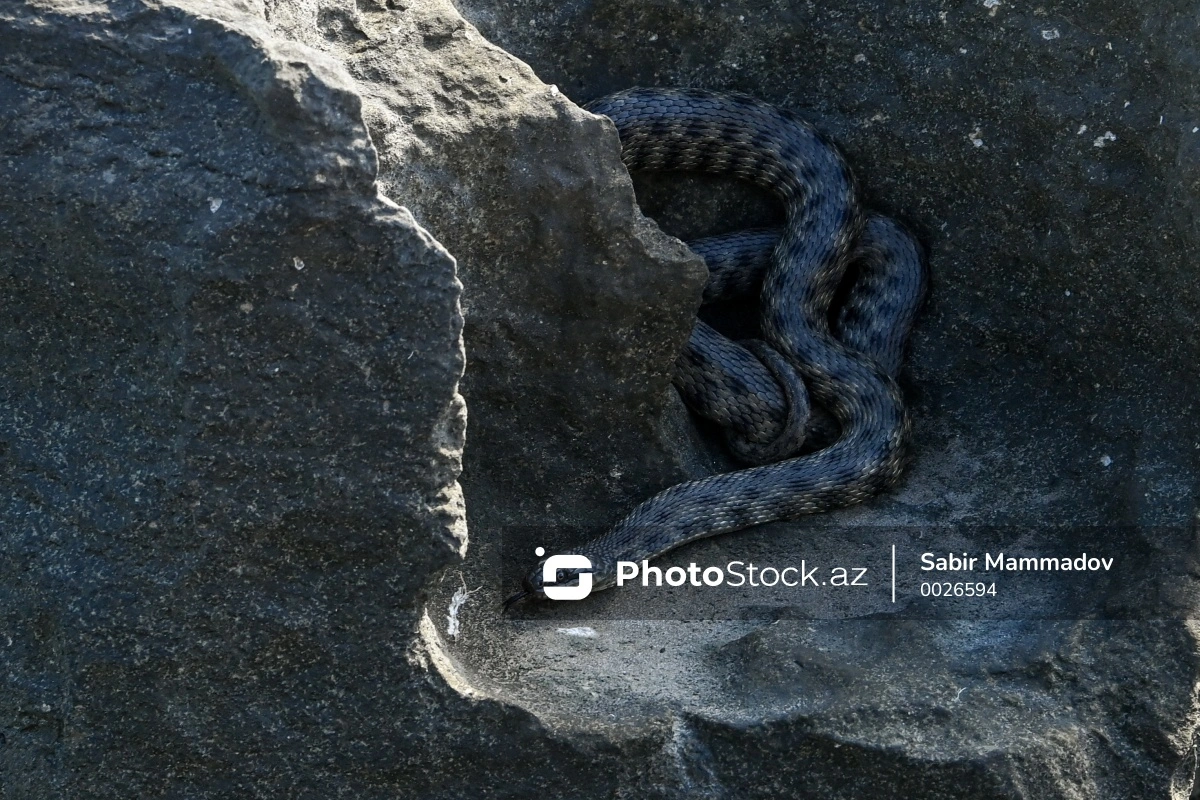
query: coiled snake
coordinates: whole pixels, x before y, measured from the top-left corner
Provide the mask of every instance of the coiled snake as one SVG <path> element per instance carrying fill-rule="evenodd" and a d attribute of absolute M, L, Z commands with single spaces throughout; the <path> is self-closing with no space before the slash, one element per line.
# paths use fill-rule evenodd
<path fill-rule="evenodd" d="M 675 385 L 694 410 L 724 426 L 734 455 L 757 466 L 674 485 L 642 503 L 609 531 L 573 550 L 592 561 L 592 591 L 615 585 L 617 562 L 650 559 L 696 539 L 854 504 L 892 486 L 901 474 L 909 425 L 896 378 L 906 338 L 924 293 L 926 277 L 921 251 L 911 236 L 893 220 L 861 212 L 855 181 L 840 153 L 826 137 L 793 115 L 747 96 L 698 90 L 631 89 L 593 102 L 585 108 L 612 119 L 620 136 L 623 160 L 630 170 L 700 171 L 749 181 L 772 193 L 785 207 L 783 231 L 750 231 L 692 242 L 711 270 L 705 300 L 761 289 L 761 340 L 734 343 L 700 320 L 676 364 Z M 541 562 L 506 606 L 526 597 L 544 597 Z M 859 271 L 831 327 L 831 304 L 851 264 Z M 798 455 L 806 440 L 822 439 L 823 448 Z M 811 411 L 810 398 L 834 418 Z M 569 569 L 558 573 L 559 583 L 574 579 Z"/>

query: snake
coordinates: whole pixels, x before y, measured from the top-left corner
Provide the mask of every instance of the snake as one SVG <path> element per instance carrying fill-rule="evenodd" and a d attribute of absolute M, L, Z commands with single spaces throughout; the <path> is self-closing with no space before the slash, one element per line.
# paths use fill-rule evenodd
<path fill-rule="evenodd" d="M 759 338 L 736 342 L 699 319 L 675 364 L 674 384 L 692 410 L 723 427 L 732 455 L 749 466 L 670 486 L 641 503 L 609 530 L 572 550 L 590 560 L 592 593 L 616 584 L 617 561 L 648 561 L 698 539 L 857 504 L 896 485 L 904 471 L 911 425 L 897 380 L 907 338 L 929 282 L 922 248 L 900 222 L 863 210 L 856 181 L 844 157 L 828 137 L 796 115 L 748 95 L 697 89 L 632 88 L 593 101 L 583 107 L 612 121 L 620 140 L 622 160 L 629 171 L 703 172 L 755 184 L 783 204 L 783 229 L 752 229 L 690 242 L 710 270 L 703 301 L 759 294 Z M 545 598 L 542 558 L 504 605 Z M 558 570 L 556 584 L 571 582 L 584 569 Z"/>

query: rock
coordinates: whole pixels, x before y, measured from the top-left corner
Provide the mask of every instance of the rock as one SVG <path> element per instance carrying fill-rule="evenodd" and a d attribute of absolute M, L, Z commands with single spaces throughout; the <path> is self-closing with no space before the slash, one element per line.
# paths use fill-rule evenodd
<path fill-rule="evenodd" d="M 696 257 L 641 216 L 608 123 L 581 110 L 560 91 L 539 81 L 528 67 L 484 40 L 447 2 L 411 3 L 398 12 L 382 4 L 331 3 L 274 5 L 268 19 L 278 32 L 341 59 L 364 95 L 364 116 L 380 154 L 380 187 L 407 207 L 456 256 L 462 281 L 468 365 L 462 388 L 472 413 L 464 464 L 468 519 L 476 543 L 496 539 L 507 526 L 609 525 L 615 511 L 636 501 L 649 485 L 665 486 L 709 468 L 675 432 L 688 424 L 670 382 L 675 353 L 690 333 L 706 272 Z"/>
<path fill-rule="evenodd" d="M 6 797 L 459 796 L 494 782 L 526 795 L 574 779 L 611 791 L 614 778 L 574 745 L 552 740 L 525 711 L 456 691 L 437 671 L 454 669 L 418 637 L 427 581 L 460 558 L 467 544 L 459 476 L 465 417 L 458 386 L 464 364 L 455 259 L 409 213 L 378 192 L 376 151 L 362 119 L 361 92 L 338 61 L 273 33 L 252 3 L 7 4 L 0 12 L 0 96 L 7 111 L 0 132 L 0 261 L 3 265 L 3 533 L 0 537 L 0 784 Z M 675 261 L 694 271 L 692 259 L 676 247 Z"/>
<path fill-rule="evenodd" d="M 671 365 L 697 309 L 704 273 L 695 257 L 639 214 L 611 126 L 574 105 L 633 84 L 689 84 L 747 91 L 810 116 L 844 146 L 872 204 L 907 219 L 930 245 L 935 283 L 904 381 L 917 425 L 915 460 L 903 489 L 857 510 L 698 543 L 678 554 L 683 562 L 735 556 L 780 564 L 814 551 L 834 560 L 879 550 L 880 531 L 918 549 L 955 549 L 987 524 L 1126 526 L 1106 547 L 1136 566 L 1140 552 L 1181 553 L 1190 541 L 1198 432 L 1188 391 L 1199 345 L 1185 331 L 1199 298 L 1187 272 L 1198 234 L 1191 211 L 1197 152 L 1187 119 L 1192 45 L 1163 10 L 1108 3 L 1079 28 L 1076 14 L 996 5 L 754 9 L 468 0 L 456 8 L 439 0 L 222 3 L 13 3 L 0 10 L 0 99 L 16 112 L 0 126 L 0 264 L 4 264 L 4 533 L 0 538 L 0 784 L 14 796 L 711 797 L 1186 797 L 1191 790 L 1195 640 L 1181 620 L 1195 607 L 1186 568 L 1173 584 L 1143 564 L 1102 594 L 1119 620 L 1025 619 L 1019 594 L 993 607 L 999 618 L 932 619 L 922 604 L 860 620 L 854 602 L 820 598 L 792 617 L 762 605 L 740 620 L 710 600 L 668 617 L 615 591 L 520 619 L 501 617 L 502 559 L 527 565 L 533 545 L 583 540 L 665 485 L 729 466 L 670 390 Z M 667 231 L 686 237 L 753 224 L 778 212 L 758 195 L 699 179 L 641 177 L 637 197 Z"/>
<path fill-rule="evenodd" d="M 1129 590 L 1109 588 L 1108 610 L 1126 621 L 1062 623 L 1030 619 L 1021 602 L 1061 602 L 1058 614 L 1072 620 L 1075 597 L 1044 583 L 1037 597 L 1009 596 L 991 608 L 1000 619 L 921 620 L 836 622 L 844 608 L 816 601 L 816 624 L 628 622 L 654 616 L 654 609 L 600 596 L 574 612 L 597 631 L 584 685 L 621 687 L 626 704 L 691 713 L 689 750 L 729 795 L 782 796 L 802 785 L 815 796 L 1186 797 L 1193 782 L 1189 691 L 1197 668 L 1195 640 L 1182 620 L 1193 606 L 1194 533 L 1197 425 L 1186 377 L 1200 353 L 1189 330 L 1200 295 L 1189 270 L 1198 240 L 1189 198 L 1200 163 L 1188 100 L 1197 90 L 1184 76 L 1196 53 L 1166 8 L 1115 2 L 1089 6 L 1086 25 L 1076 10 L 980 4 L 948 9 L 936 4 L 807 6 L 595 4 L 466 0 L 459 7 L 480 30 L 580 103 L 634 85 L 694 86 L 747 92 L 801 113 L 835 137 L 860 179 L 868 204 L 907 220 L 929 246 L 934 283 L 904 378 L 916 421 L 915 460 L 903 489 L 858 509 L 691 546 L 670 563 L 722 563 L 732 552 L 768 563 L 792 563 L 814 550 L 857 557 L 847 529 L 881 525 L 902 548 L 941 550 L 989 537 L 984 525 L 1012 525 L 1045 542 L 1067 541 L 1063 526 L 1085 527 L 1122 561 Z M 779 213 L 754 193 L 672 175 L 637 177 L 640 205 L 669 232 L 685 238 L 766 222 Z M 564 676 L 552 664 L 570 654 L 560 636 L 521 631 L 520 650 L 544 655 L 521 661 L 522 684 L 509 693 L 545 717 L 582 713 L 586 704 L 539 699 Z M 1147 567 L 1147 553 L 1161 553 L 1175 568 Z M 1170 610 L 1145 610 L 1150 598 L 1169 598 Z"/>

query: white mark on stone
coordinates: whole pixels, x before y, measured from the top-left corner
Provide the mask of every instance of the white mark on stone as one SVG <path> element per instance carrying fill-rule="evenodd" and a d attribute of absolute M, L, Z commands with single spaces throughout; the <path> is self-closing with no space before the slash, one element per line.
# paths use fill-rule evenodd
<path fill-rule="evenodd" d="M 975 147 L 984 147 L 984 142 L 981 136 L 981 131 L 978 127 L 967 136 L 969 140 L 973 145 Z"/>
<path fill-rule="evenodd" d="M 248 302 L 244 302 L 239 305 L 239 310 L 244 313 L 248 314 L 252 312 L 254 307 L 252 303 Z"/>
<path fill-rule="evenodd" d="M 223 200 L 220 198 L 215 198 L 209 197 L 208 199 L 210 211 L 211 213 L 215 213 L 219 210 L 223 203 Z"/>
<path fill-rule="evenodd" d="M 1109 142 L 1113 142 L 1117 140 L 1116 135 L 1110 131 L 1106 131 L 1104 134 L 1096 138 L 1093 142 L 1093 146 L 1099 148 L 1105 147 Z"/>
<path fill-rule="evenodd" d="M 1197 133 L 1199 130 L 1200 132 L 1200 127 L 1193 127 L 1192 132 L 1193 133 Z"/>
<path fill-rule="evenodd" d="M 1056 27 L 1051 29 L 1045 29 L 1041 31 L 1041 35 L 1044 40 L 1054 40 L 1060 38 L 1060 32 Z"/>
<path fill-rule="evenodd" d="M 1081 135 L 1088 130 L 1088 126 L 1085 124 L 1081 124 L 1077 132 L 1077 135 Z"/>
<path fill-rule="evenodd" d="M 1107 41 L 1106 45 L 1106 49 L 1110 51 L 1114 48 L 1112 48 L 1112 43 Z"/>
<path fill-rule="evenodd" d="M 1072 293 L 1069 289 L 1064 291 L 1064 296 L 1067 297 L 1071 297 Z"/>
<path fill-rule="evenodd" d="M 464 581 L 461 587 L 453 594 L 448 608 L 447 621 L 447 635 L 455 639 L 459 636 L 461 629 L 459 618 L 459 612 L 471 595 L 483 588 L 478 586 L 475 590 L 468 591 Z"/>
<path fill-rule="evenodd" d="M 565 635 L 583 638 L 596 638 L 597 634 L 593 628 L 586 626 L 581 627 L 559 628 L 556 631 Z"/>
<path fill-rule="evenodd" d="M 193 29 L 189 28 L 187 30 L 188 35 L 192 35 L 192 30 Z"/>
<path fill-rule="evenodd" d="M 298 257 L 293 257 L 293 266 L 297 271 L 301 271 L 305 269 L 305 263 Z"/>
<path fill-rule="evenodd" d="M 1001 0 L 984 0 L 983 6 L 989 10 L 989 16 L 995 16 L 998 9 L 1002 4 Z"/>
<path fill-rule="evenodd" d="M 944 11 L 940 11 L 938 16 L 940 21 L 944 24 L 948 23 L 947 22 L 948 12 Z"/>
<path fill-rule="evenodd" d="M 114 172 L 110 169 L 102 173 L 102 178 L 106 183 L 111 184 L 115 181 L 116 177 Z"/>
<path fill-rule="evenodd" d="M 658 38 L 657 34 L 654 34 L 650 35 L 649 40 L 651 42 L 656 42 Z"/>
<path fill-rule="evenodd" d="M 854 56 L 854 63 L 864 63 L 868 60 L 864 53 L 859 53 Z"/>
<path fill-rule="evenodd" d="M 327 181 L 327 177 L 322 173 L 316 173 L 315 178 L 315 182 L 319 184 L 325 184 Z"/>
<path fill-rule="evenodd" d="M 1123 107 L 1123 108 L 1127 108 L 1131 105 L 1131 101 L 1125 101 Z"/>
<path fill-rule="evenodd" d="M 968 49 L 964 47 L 960 47 L 958 52 L 961 54 L 965 54 L 964 55 L 968 53 Z"/>
<path fill-rule="evenodd" d="M 738 18 L 739 22 L 745 23 L 745 16 L 743 15 L 739 15 Z"/>
<path fill-rule="evenodd" d="M 1101 456 L 1099 460 L 1100 464 L 1105 468 L 1110 467 L 1113 462 L 1112 458 L 1106 454 Z"/>

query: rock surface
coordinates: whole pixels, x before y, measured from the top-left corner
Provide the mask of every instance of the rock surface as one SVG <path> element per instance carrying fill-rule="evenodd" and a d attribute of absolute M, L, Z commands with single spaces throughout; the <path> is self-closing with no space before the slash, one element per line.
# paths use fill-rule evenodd
<path fill-rule="evenodd" d="M 737 554 L 765 562 L 798 558 L 810 544 L 849 554 L 844 526 L 880 526 L 910 538 L 931 525 L 1121 524 L 1132 530 L 1122 552 L 1186 545 L 1194 515 L 1200 435 L 1189 390 L 1200 346 L 1190 335 L 1200 293 L 1188 270 L 1198 245 L 1195 50 L 1169 8 L 911 4 L 664 4 L 468 0 L 456 8 L 438 0 L 79 4 L 60 0 L 0 9 L 0 99 L 17 113 L 0 120 L 0 264 L 4 264 L 4 529 L 0 541 L 0 796 L 713 797 L 1187 797 L 1194 781 L 1196 646 L 1182 621 L 825 619 L 696 621 L 657 620 L 612 592 L 592 598 L 578 620 L 501 618 L 499 558 L 555 535 L 587 537 L 663 486 L 726 466 L 669 389 L 671 362 L 695 315 L 704 273 L 697 259 L 639 215 L 610 126 L 573 105 L 632 84 L 693 85 L 747 91 L 809 115 L 843 145 L 873 204 L 906 218 L 930 246 L 935 283 L 905 380 L 917 425 L 917 455 L 903 489 L 858 510 L 693 545 L 681 561 Z M 738 227 L 777 213 L 758 196 L 696 180 L 638 179 L 638 198 L 668 231 L 684 237 Z M 1185 605 L 1187 585 L 1135 584 Z"/>
<path fill-rule="evenodd" d="M 0 256 L 4 284 L 0 451 L 4 484 L 0 571 L 0 797 L 462 797 L 491 784 L 531 797 L 571 778 L 611 790 L 616 777 L 573 743 L 552 740 L 526 712 L 460 693 L 439 677 L 434 654 L 419 641 L 423 587 L 436 570 L 460 561 L 466 542 L 459 475 L 465 416 L 457 388 L 464 364 L 455 260 L 411 215 L 378 193 L 377 160 L 354 82 L 337 61 L 273 33 L 254 4 L 112 2 L 107 4 L 7 4 L 0 11 L 0 177 Z"/>
<path fill-rule="evenodd" d="M 835 137 L 862 182 L 868 203 L 907 220 L 929 246 L 934 283 L 904 380 L 916 421 L 915 460 L 903 488 L 860 509 L 694 545 L 671 563 L 721 563 L 730 555 L 792 564 L 807 552 L 836 550 L 848 525 L 879 525 L 900 543 L 947 550 L 962 543 L 929 530 L 1003 524 L 1050 532 L 1049 525 L 1127 526 L 1131 535 L 1105 544 L 1129 564 L 1160 548 L 1194 567 L 1198 429 L 1190 375 L 1200 353 L 1192 330 L 1200 300 L 1192 269 L 1198 242 L 1194 211 L 1198 168 L 1196 86 L 1186 75 L 1197 54 L 1171 4 L 977 4 L 777 3 L 672 4 L 463 0 L 462 13 L 488 36 L 580 103 L 634 85 L 688 85 L 747 92 L 798 111 Z M 595 629 L 588 639 L 521 622 L 508 649 L 529 653 L 509 691 L 545 717 L 604 713 L 620 691 L 624 707 L 685 710 L 688 752 L 713 796 L 778 796 L 803 785 L 814 796 L 1185 797 L 1194 779 L 1196 642 L 1183 616 L 1194 616 L 1195 577 L 1161 572 L 1130 595 L 1141 600 L 1176 594 L 1174 621 L 1066 622 L 1021 620 L 1019 596 L 994 620 L 717 623 L 623 622 L 640 612 L 602 595 L 577 614 Z M 668 231 L 685 238 L 754 224 L 777 213 L 755 195 L 697 180 L 639 177 L 640 204 Z M 500 657 L 488 650 L 475 661 L 485 673 Z"/>
<path fill-rule="evenodd" d="M 575 107 L 557 88 L 540 82 L 528 67 L 486 41 L 447 2 L 410 3 L 401 11 L 369 3 L 269 4 L 266 17 L 278 32 L 341 59 L 364 96 L 364 116 L 380 156 L 380 187 L 403 204 L 454 253 L 462 280 L 468 364 L 462 390 L 472 411 L 464 465 L 471 539 L 480 546 L 497 540 L 509 526 L 597 523 L 641 497 L 647 485 L 668 485 L 713 466 L 687 437 L 690 424 L 670 383 L 674 355 L 690 332 L 706 274 L 702 263 L 677 241 L 665 236 L 639 212 L 608 123 Z"/>

